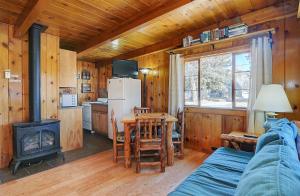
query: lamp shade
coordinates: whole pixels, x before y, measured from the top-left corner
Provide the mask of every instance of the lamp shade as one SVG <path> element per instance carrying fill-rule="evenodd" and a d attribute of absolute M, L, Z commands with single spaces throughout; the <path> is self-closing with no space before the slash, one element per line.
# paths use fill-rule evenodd
<path fill-rule="evenodd" d="M 282 86 L 278 84 L 271 84 L 269 85 L 262 85 L 261 89 L 254 104 L 253 109 L 258 111 L 273 112 L 293 112 L 293 111 L 290 104 L 285 92 Z"/>

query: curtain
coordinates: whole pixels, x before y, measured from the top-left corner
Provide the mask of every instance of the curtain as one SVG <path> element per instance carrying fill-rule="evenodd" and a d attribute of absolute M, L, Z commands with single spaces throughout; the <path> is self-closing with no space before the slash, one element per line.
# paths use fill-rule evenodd
<path fill-rule="evenodd" d="M 168 110 L 169 114 L 174 115 L 176 115 L 176 113 L 178 109 L 183 110 L 184 106 L 184 62 L 183 58 L 180 57 L 180 54 L 172 54 L 170 55 L 169 74 L 169 91 Z"/>
<path fill-rule="evenodd" d="M 251 44 L 251 75 L 250 88 L 248 108 L 247 110 L 248 114 L 248 132 L 253 133 L 262 133 L 264 130 L 263 126 L 265 119 L 264 112 L 253 111 L 253 107 L 254 103 L 262 85 L 265 84 L 272 84 L 272 56 L 271 41 L 269 37 L 263 36 L 264 37 L 253 38 Z"/>

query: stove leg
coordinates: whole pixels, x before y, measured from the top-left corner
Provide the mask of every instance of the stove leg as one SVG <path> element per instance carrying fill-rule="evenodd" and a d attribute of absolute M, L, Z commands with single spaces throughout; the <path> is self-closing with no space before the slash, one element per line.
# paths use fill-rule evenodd
<path fill-rule="evenodd" d="M 63 161 L 64 163 L 65 161 L 65 157 L 63 153 L 64 152 L 58 152 L 58 155 L 61 156 L 61 157 Z"/>
<path fill-rule="evenodd" d="M 12 163 L 12 170 L 11 171 L 13 175 L 15 175 L 17 170 L 21 163 L 21 161 L 16 161 Z"/>

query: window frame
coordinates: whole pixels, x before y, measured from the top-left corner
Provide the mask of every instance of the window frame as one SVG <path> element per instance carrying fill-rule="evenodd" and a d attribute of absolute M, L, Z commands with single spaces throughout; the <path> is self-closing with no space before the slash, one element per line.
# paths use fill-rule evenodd
<path fill-rule="evenodd" d="M 222 52 L 218 52 L 206 53 L 203 55 L 194 56 L 190 58 L 185 58 L 184 61 L 184 71 L 185 69 L 186 62 L 197 61 L 198 65 L 198 94 L 197 92 L 198 98 L 198 104 L 196 105 L 186 105 L 186 102 L 184 98 L 184 106 L 187 107 L 195 107 L 209 109 L 218 109 L 239 110 L 245 110 L 248 108 L 244 107 L 240 107 L 236 106 L 236 90 L 247 90 L 247 89 L 236 89 L 236 73 L 244 73 L 249 72 L 250 74 L 250 81 L 251 79 L 251 70 L 248 71 L 244 71 L 236 72 L 236 58 L 235 60 L 236 55 L 244 53 L 249 53 L 251 56 L 250 49 L 248 48 L 243 48 L 245 49 L 235 50 L 231 50 Z M 227 53 L 231 53 L 232 57 L 232 88 L 231 92 L 232 100 L 232 107 L 217 107 L 201 106 L 201 95 L 200 76 L 201 68 L 200 64 L 201 58 L 211 56 L 226 54 Z M 184 73 L 184 96 L 186 91 L 192 91 L 190 90 L 186 90 L 185 85 L 185 80 L 186 76 Z M 248 90 L 250 93 L 250 88 Z M 192 76 L 187 76 L 190 77 Z"/>
<path fill-rule="evenodd" d="M 201 106 L 200 105 L 200 58 L 191 60 L 188 61 L 184 60 L 184 70 L 185 72 L 185 68 L 186 62 L 197 61 L 198 67 L 198 72 L 197 74 L 198 80 L 197 84 L 198 82 L 198 88 L 197 92 L 198 100 L 198 106 Z M 193 77 L 191 76 L 186 76 L 184 72 L 184 97 L 185 95 L 186 90 L 187 92 L 185 82 L 186 81 L 186 77 Z M 197 106 L 197 105 L 186 105 L 185 98 L 184 100 L 184 106 L 186 107 L 190 107 Z M 190 91 L 197 91 L 195 90 L 187 90 Z"/>
<path fill-rule="evenodd" d="M 240 54 L 247 53 L 249 53 L 251 57 L 251 55 L 250 50 L 243 50 L 245 51 L 232 52 L 232 109 L 246 109 L 246 107 L 237 107 L 236 104 L 236 90 L 248 90 L 250 93 L 250 87 L 249 85 L 249 89 L 236 89 L 236 85 L 235 87 L 236 81 L 236 73 L 245 73 L 249 72 L 250 74 L 250 82 L 251 80 L 251 70 L 247 71 L 236 71 L 236 59 L 235 57 Z M 249 100 L 249 97 L 248 98 Z"/>

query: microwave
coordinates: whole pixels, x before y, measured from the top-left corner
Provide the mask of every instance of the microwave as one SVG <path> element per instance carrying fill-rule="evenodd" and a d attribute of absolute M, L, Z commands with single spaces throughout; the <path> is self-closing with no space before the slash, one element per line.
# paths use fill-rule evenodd
<path fill-rule="evenodd" d="M 77 106 L 77 94 L 63 94 L 61 98 L 61 106 L 64 107 L 73 107 Z"/>

